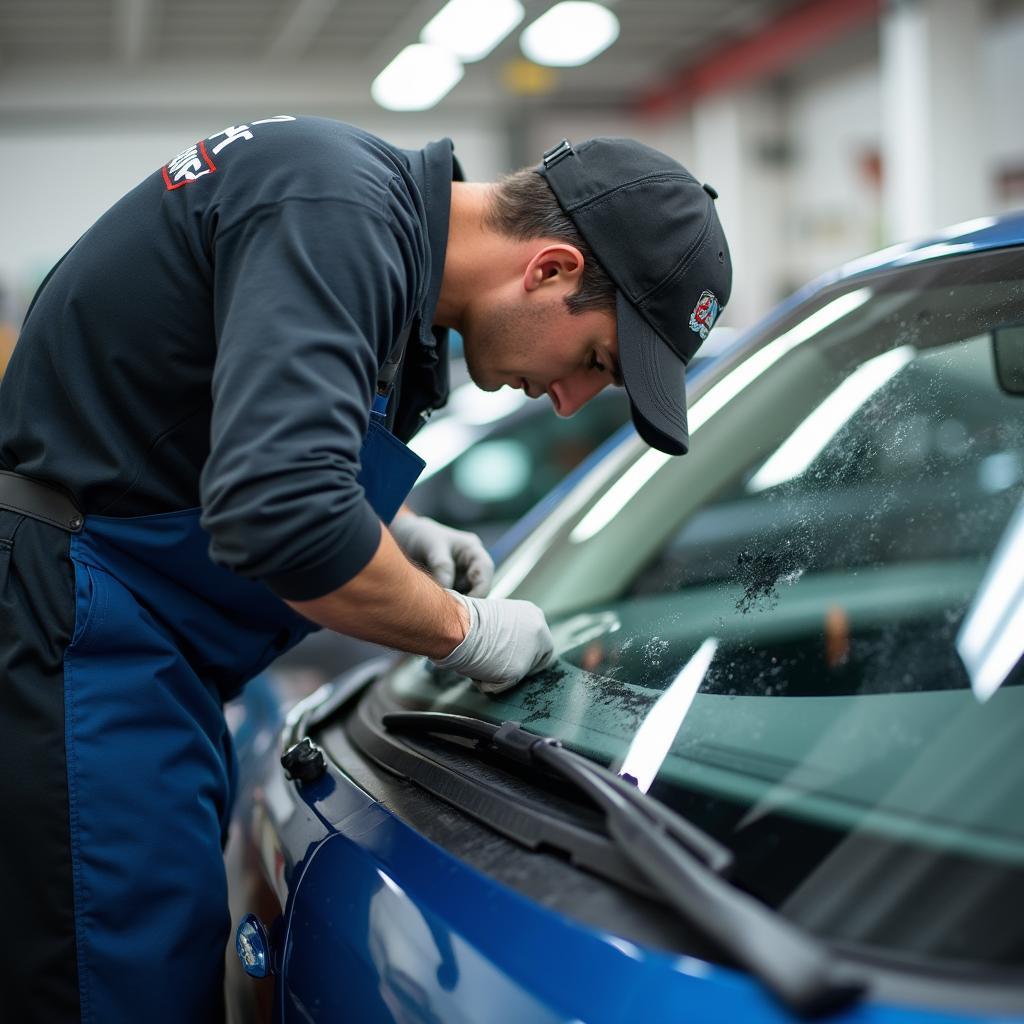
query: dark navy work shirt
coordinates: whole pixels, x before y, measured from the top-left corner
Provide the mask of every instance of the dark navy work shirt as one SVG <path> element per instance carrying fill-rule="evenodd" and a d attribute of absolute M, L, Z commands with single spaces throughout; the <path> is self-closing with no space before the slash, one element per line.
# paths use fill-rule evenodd
<path fill-rule="evenodd" d="M 66 254 L 35 295 L 0 392 L 0 467 L 61 485 L 87 515 L 136 516 L 202 506 L 212 559 L 247 577 L 265 581 L 281 596 L 299 600 L 322 596 L 354 577 L 374 555 L 381 525 L 355 478 L 378 372 L 404 326 L 416 322 L 391 407 L 396 435 L 407 440 L 418 427 L 421 414 L 444 403 L 447 391 L 447 331 L 431 330 L 443 270 L 453 176 L 461 177 L 448 139 L 417 151 L 400 150 L 352 126 L 320 118 L 279 115 L 232 126 L 187 148 L 116 203 Z"/>

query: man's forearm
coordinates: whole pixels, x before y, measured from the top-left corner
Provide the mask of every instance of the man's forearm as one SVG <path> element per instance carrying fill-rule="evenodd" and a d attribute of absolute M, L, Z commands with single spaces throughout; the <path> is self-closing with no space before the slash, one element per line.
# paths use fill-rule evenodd
<path fill-rule="evenodd" d="M 462 604 L 406 559 L 387 529 L 382 529 L 380 543 L 374 556 L 359 574 L 332 593 L 311 601 L 292 601 L 286 602 L 299 613 L 322 626 L 361 639 L 439 660 L 451 653 L 464 639 L 469 624 L 468 615 Z"/>

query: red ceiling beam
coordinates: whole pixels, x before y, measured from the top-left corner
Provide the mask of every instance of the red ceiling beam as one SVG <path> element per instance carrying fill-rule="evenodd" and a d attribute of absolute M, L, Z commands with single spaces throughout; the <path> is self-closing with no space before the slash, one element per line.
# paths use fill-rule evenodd
<path fill-rule="evenodd" d="M 786 12 L 764 26 L 756 35 L 725 44 L 695 65 L 690 65 L 644 94 L 634 106 L 639 114 L 649 116 L 663 115 L 711 93 L 737 88 L 784 70 L 806 54 L 821 47 L 864 22 L 878 17 L 883 0 L 810 0 Z"/>

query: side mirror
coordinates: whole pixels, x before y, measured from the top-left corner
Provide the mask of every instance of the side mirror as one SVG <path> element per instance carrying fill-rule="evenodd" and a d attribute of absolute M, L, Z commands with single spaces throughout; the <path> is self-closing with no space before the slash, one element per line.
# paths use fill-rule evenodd
<path fill-rule="evenodd" d="M 1024 395 L 1024 325 L 998 327 L 992 332 L 993 350 L 997 379 L 1002 390 L 1013 395 Z"/>

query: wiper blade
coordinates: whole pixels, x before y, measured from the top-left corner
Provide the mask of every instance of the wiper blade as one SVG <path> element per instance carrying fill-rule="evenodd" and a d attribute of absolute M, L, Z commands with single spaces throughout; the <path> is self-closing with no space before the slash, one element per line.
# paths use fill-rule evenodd
<path fill-rule="evenodd" d="M 512 723 L 505 723 L 500 726 L 470 717 L 438 712 L 397 712 L 383 715 L 382 721 L 385 728 L 394 731 L 457 735 L 492 744 L 496 751 L 523 764 L 538 766 L 541 762 L 534 758 L 531 751 L 533 745 L 540 742 L 555 746 L 564 753 L 569 754 L 558 742 L 529 732 Z M 580 757 L 582 763 L 588 766 L 647 818 L 664 829 L 716 874 L 726 874 L 731 869 L 734 858 L 729 848 L 653 799 L 646 798 L 630 783 L 599 765 Z M 556 774 L 566 779 L 565 773 L 555 768 Z"/>
<path fill-rule="evenodd" d="M 562 746 L 557 740 L 533 734 L 510 722 L 498 726 L 472 717 L 436 712 L 402 712 L 383 715 L 382 722 L 388 731 L 469 737 L 488 745 L 493 751 L 524 765 L 541 766 L 577 787 L 603 811 L 609 835 L 629 861 L 669 901 L 687 922 L 710 938 L 792 1009 L 806 1017 L 832 1012 L 861 998 L 867 983 L 831 953 L 826 946 L 753 897 L 723 879 L 720 874 L 731 864 L 731 852 L 711 837 L 646 796 L 607 769 Z"/>

